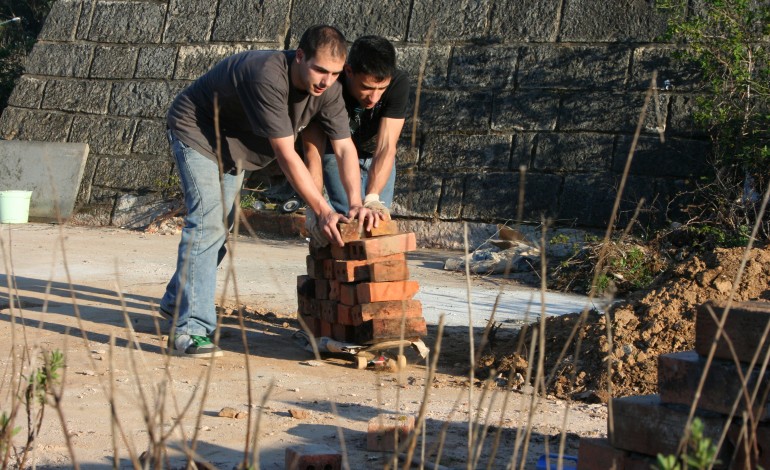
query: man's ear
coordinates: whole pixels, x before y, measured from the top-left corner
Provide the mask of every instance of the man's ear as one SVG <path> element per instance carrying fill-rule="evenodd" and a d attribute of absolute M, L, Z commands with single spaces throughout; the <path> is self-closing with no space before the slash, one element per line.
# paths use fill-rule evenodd
<path fill-rule="evenodd" d="M 295 59 L 296 59 L 298 63 L 302 61 L 304 58 L 304 52 L 302 49 L 298 48 L 296 51 Z"/>
<path fill-rule="evenodd" d="M 344 71 L 346 75 L 346 76 L 350 76 L 353 74 L 352 69 L 352 67 L 348 64 L 346 63 L 344 66 Z"/>

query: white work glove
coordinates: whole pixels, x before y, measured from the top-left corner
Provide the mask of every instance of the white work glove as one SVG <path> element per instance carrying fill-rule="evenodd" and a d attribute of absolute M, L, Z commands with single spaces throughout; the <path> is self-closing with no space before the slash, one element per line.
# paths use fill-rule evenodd
<path fill-rule="evenodd" d="M 365 196 L 364 201 L 364 207 L 373 211 L 376 211 L 383 215 L 384 219 L 390 219 L 390 213 L 388 208 L 381 202 L 379 198 L 379 194 L 375 193 L 370 193 Z"/>
<path fill-rule="evenodd" d="M 313 210 L 308 208 L 306 211 L 306 216 L 305 227 L 310 235 L 310 243 L 317 247 L 325 247 L 330 243 L 318 223 L 318 220 Z"/>

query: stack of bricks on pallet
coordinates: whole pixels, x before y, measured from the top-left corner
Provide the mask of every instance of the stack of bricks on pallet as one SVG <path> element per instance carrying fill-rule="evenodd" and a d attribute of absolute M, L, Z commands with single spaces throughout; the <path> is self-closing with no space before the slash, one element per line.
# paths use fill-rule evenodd
<path fill-rule="evenodd" d="M 369 232 L 360 233 L 356 222 L 337 225 L 346 245 L 342 247 L 332 246 L 317 248 L 311 244 L 310 253 L 307 257 L 307 274 L 297 277 L 298 303 L 298 317 L 316 337 L 330 337 L 338 341 L 367 345 L 398 339 L 415 340 L 427 334 L 420 301 L 412 299 L 419 289 L 417 281 L 410 280 L 405 254 L 416 249 L 415 233 L 399 233 L 396 223 L 391 220 L 383 221 Z"/>
<path fill-rule="evenodd" d="M 608 439 L 581 439 L 578 458 L 578 469 L 649 469 L 658 454 L 677 456 L 693 402 L 697 399 L 695 414 L 704 425 L 704 435 L 716 443 L 726 430 L 726 438 L 717 455 L 720 463 L 712 468 L 743 469 L 770 468 L 770 407 L 768 403 L 770 376 L 767 363 L 770 326 L 770 302 L 735 302 L 726 314 L 725 303 L 707 302 L 697 308 L 695 350 L 662 355 L 658 359 L 658 395 L 634 396 L 612 399 Z M 715 341 L 722 321 L 724 333 Z M 713 360 L 709 363 L 708 358 L 714 345 Z"/>

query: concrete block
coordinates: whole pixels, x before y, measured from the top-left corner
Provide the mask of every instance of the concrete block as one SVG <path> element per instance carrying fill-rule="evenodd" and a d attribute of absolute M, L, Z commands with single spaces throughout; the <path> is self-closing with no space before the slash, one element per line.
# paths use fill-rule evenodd
<path fill-rule="evenodd" d="M 354 8 L 348 0 L 330 0 L 325 3 L 323 8 L 319 8 L 318 3 L 311 0 L 296 0 L 292 2 L 285 2 L 284 11 L 291 11 L 292 35 L 291 40 L 292 48 L 298 44 L 300 34 L 308 27 L 315 24 L 332 24 L 339 28 L 350 41 L 365 34 L 378 34 L 392 41 L 402 41 L 406 32 L 410 11 L 409 5 L 401 2 L 373 2 L 357 3 Z M 282 35 L 284 30 L 279 30 Z"/>
<path fill-rule="evenodd" d="M 661 402 L 682 404 L 688 406 L 694 401 L 696 390 L 706 366 L 706 359 L 693 350 L 662 355 L 658 359 L 658 386 Z M 698 408 L 727 415 L 731 412 L 735 399 L 741 399 L 735 415 L 740 417 L 748 408 L 736 365 L 733 361 L 723 360 L 714 360 L 709 367 L 705 382 L 697 404 Z M 755 418 L 765 421 L 770 420 L 770 404 L 761 401 L 766 395 L 770 386 L 770 372 L 759 378 L 759 367 L 751 370 L 744 366 L 741 371 L 748 380 L 746 393 L 750 398 L 759 382 L 758 402 L 751 407 Z"/>
<path fill-rule="evenodd" d="M 87 35 L 87 40 L 95 42 L 132 44 L 151 43 L 160 43 L 166 12 L 166 3 L 146 2 L 133 2 L 98 2 L 93 10 L 89 29 Z"/>
<path fill-rule="evenodd" d="M 231 45 L 207 44 L 205 45 L 180 46 L 174 76 L 175 79 L 179 79 L 194 80 L 204 74 L 220 61 L 226 57 L 246 50 L 242 46 L 236 45 Z"/>
<path fill-rule="evenodd" d="M 477 89 L 482 88 L 503 89 L 514 88 L 519 51 L 519 47 L 481 46 L 455 47 L 450 63 L 449 84 L 452 88 L 470 88 Z"/>
<path fill-rule="evenodd" d="M 341 453 L 324 445 L 314 444 L 293 446 L 286 449 L 285 454 L 285 466 L 286 470 L 340 470 L 342 465 L 342 457 Z"/>
<path fill-rule="evenodd" d="M 439 214 L 443 220 L 456 220 L 460 218 L 462 211 L 462 207 L 463 195 L 465 191 L 465 177 L 451 177 L 449 178 L 444 178 L 444 182 L 441 190 Z"/>
<path fill-rule="evenodd" d="M 658 72 L 656 87 L 663 89 L 667 80 L 673 86 L 676 92 L 682 92 L 695 91 L 701 89 L 705 86 L 704 77 L 699 67 L 695 63 L 690 64 L 679 60 L 674 56 L 681 51 L 673 47 L 660 47 L 660 43 L 650 47 L 639 47 L 633 51 L 633 62 L 630 78 L 630 87 L 637 90 L 646 90 L 650 87 L 653 70 Z"/>
<path fill-rule="evenodd" d="M 103 81 L 83 80 L 52 80 L 47 83 L 45 96 L 42 102 L 42 108 L 102 115 L 107 114 L 111 84 Z"/>
<path fill-rule="evenodd" d="M 381 414 L 369 420 L 367 431 L 367 450 L 371 451 L 386 452 L 394 452 L 402 445 L 414 430 L 415 423 L 415 419 L 413 415 L 392 414 Z"/>
<path fill-rule="evenodd" d="M 76 115 L 73 120 L 70 140 L 77 142 L 84 142 L 88 144 L 91 152 L 97 155 L 128 155 L 131 150 L 131 144 L 133 140 L 137 124 L 136 120 L 125 118 L 118 118 L 103 116 Z"/>
<path fill-rule="evenodd" d="M 400 301 L 394 301 L 378 302 L 355 305 L 338 304 L 338 321 L 343 324 L 354 325 L 359 325 L 367 321 L 374 319 L 400 319 L 404 317 L 409 318 L 422 318 L 422 303 L 418 300 L 404 300 Z"/>
<path fill-rule="evenodd" d="M 89 151 L 88 145 L 80 143 L 65 143 L 14 141 L 0 141 L 0 189 L 33 190 L 30 204 L 29 214 L 30 220 L 51 222 L 68 219 L 72 213 Z"/>
<path fill-rule="evenodd" d="M 493 170 L 508 170 L 513 138 L 509 135 L 481 135 L 431 134 L 426 136 L 421 159 L 421 169 L 428 171 L 439 171 L 443 172 L 449 169 L 453 171 L 486 169 Z"/>
<path fill-rule="evenodd" d="M 174 69 L 172 65 L 176 62 L 177 50 L 177 46 L 148 46 L 146 47 L 141 47 L 139 52 L 135 74 L 135 78 L 146 78 L 171 79 L 173 75 Z"/>
<path fill-rule="evenodd" d="M 79 0 L 59 0 L 52 5 L 49 13 L 46 18 L 42 29 L 38 35 L 38 40 L 67 42 L 74 39 L 78 19 L 83 2 Z"/>
<path fill-rule="evenodd" d="M 611 415 L 607 418 L 612 421 L 615 427 L 608 434 L 610 446 L 647 455 L 667 454 L 676 454 L 688 417 L 689 407 L 661 404 L 658 394 L 657 395 L 633 396 L 612 399 Z M 714 413 L 698 412 L 696 414 L 704 423 L 704 435 L 716 443 L 726 423 L 723 416 Z M 718 458 L 723 461 L 730 461 L 729 449 L 723 446 Z"/>
<path fill-rule="evenodd" d="M 545 133 L 538 136 L 535 156 L 533 162 L 533 169 L 551 172 L 566 172 L 597 173 L 609 171 L 613 160 L 614 143 L 615 137 L 611 135 L 592 133 Z"/>
<path fill-rule="evenodd" d="M 420 76 L 421 69 L 423 69 L 422 78 L 422 84 L 426 87 L 438 87 L 445 86 L 447 78 L 449 60 L 451 47 L 444 45 L 437 45 L 432 42 L 426 51 L 426 46 L 420 45 L 405 45 L 401 47 L 397 47 L 398 61 L 398 67 L 407 74 L 412 85 L 416 84 Z M 397 162 L 404 161 L 399 156 Z"/>
<path fill-rule="evenodd" d="M 488 131 L 492 102 L 490 94 L 481 92 L 439 91 L 423 91 L 420 98 L 419 118 L 420 122 L 429 123 L 432 130 L 438 132 L 448 132 L 455 131 L 472 132 L 479 132 Z"/>
<path fill-rule="evenodd" d="M 517 206 L 519 197 L 520 174 L 516 173 L 491 173 L 469 176 L 466 180 L 466 189 L 462 214 L 463 218 L 470 219 L 502 219 L 515 220 L 518 214 Z M 539 220 L 543 214 L 552 214 L 558 199 L 558 193 L 552 189 L 562 186 L 562 178 L 558 175 L 532 173 L 526 175 L 526 181 L 523 212 L 526 219 Z"/>
<path fill-rule="evenodd" d="M 437 213 L 441 196 L 442 184 L 442 178 L 431 175 L 421 174 L 414 174 L 397 178 L 395 185 L 395 193 L 393 207 L 393 213 L 398 215 L 432 217 Z"/>
<path fill-rule="evenodd" d="M 641 92 L 634 93 L 606 92 L 578 92 L 564 96 L 560 110 L 559 121 L 559 130 L 576 131 L 599 131 L 633 133 L 636 129 L 640 113 L 643 109 L 645 94 Z M 651 100 L 645 112 L 645 120 L 642 128 L 642 132 L 658 134 L 659 127 L 665 129 L 669 96 L 664 94 L 658 94 L 658 101 Z M 661 115 L 661 122 L 656 118 Z"/>
<path fill-rule="evenodd" d="M 371 260 L 399 253 L 403 253 L 416 250 L 416 239 L 414 233 L 406 233 L 402 234 L 382 236 L 355 241 L 345 244 L 348 248 L 348 254 L 351 259 L 362 260 Z"/>
<path fill-rule="evenodd" d="M 638 140 L 630 170 L 630 174 L 660 177 L 691 177 L 704 174 L 708 167 L 708 158 L 710 146 L 708 142 L 701 140 L 674 138 L 666 139 L 666 143 L 661 143 L 657 136 L 641 136 Z M 615 172 L 622 173 L 632 142 L 631 136 L 620 136 L 618 140 L 613 168 Z"/>
<path fill-rule="evenodd" d="M 652 41 L 661 36 L 666 30 L 666 16 L 664 12 L 645 0 L 633 0 L 609 4 L 600 0 L 581 0 L 567 3 L 562 12 L 561 28 L 559 39 L 565 42 L 601 42 L 628 41 L 647 42 Z"/>
<path fill-rule="evenodd" d="M 109 107 L 109 114 L 122 116 L 164 118 L 172 101 L 186 85 L 185 83 L 162 81 L 125 81 L 117 82 L 113 85 Z"/>
<path fill-rule="evenodd" d="M 522 89 L 534 88 L 599 89 L 617 89 L 623 87 L 630 58 L 630 50 L 618 48 L 584 46 L 554 47 L 551 43 L 541 45 L 533 45 L 523 48 L 521 62 L 519 69 L 518 83 Z"/>
<path fill-rule="evenodd" d="M 411 19 L 409 23 L 408 42 L 422 42 L 427 40 L 428 32 L 432 30 L 431 40 L 440 43 L 479 38 L 484 38 L 486 34 L 487 21 L 493 2 L 473 0 L 460 0 L 453 3 L 451 8 L 436 8 L 433 4 L 425 2 L 414 2 L 411 14 Z"/>
<path fill-rule="evenodd" d="M 421 317 L 419 318 L 406 318 L 402 323 L 402 319 L 373 319 L 355 327 L 355 339 L 358 344 L 369 344 L 401 339 L 410 340 L 416 340 L 427 335 L 426 321 Z"/>
<path fill-rule="evenodd" d="M 762 337 L 770 319 L 770 309 L 767 302 L 739 302 L 732 305 L 725 322 L 723 333 L 731 339 L 739 361 L 749 363 L 759 349 L 759 357 L 764 358 L 768 351 L 770 340 L 762 344 Z M 699 354 L 707 356 L 717 332 L 717 323 L 724 315 L 725 304 L 720 302 L 708 302 L 698 307 L 696 318 L 696 328 L 695 349 Z M 725 339 L 722 338 L 718 341 L 715 353 L 715 357 L 732 361 L 733 357 Z M 717 322 L 711 317 L 710 310 L 716 315 Z"/>
<path fill-rule="evenodd" d="M 5 140 L 11 140 L 15 139 L 29 141 L 62 142 L 66 140 L 72 123 L 72 115 L 58 112 L 40 111 L 19 108 L 7 107 L 0 118 L 0 136 Z"/>
<path fill-rule="evenodd" d="M 554 2 L 545 2 L 537 0 L 502 0 L 495 3 L 493 14 L 491 18 L 490 33 L 491 37 L 506 43 L 515 42 L 550 42 L 555 41 L 557 35 L 559 5 Z"/>
<path fill-rule="evenodd" d="M 560 95 L 549 91 L 534 90 L 532 91 L 519 91 L 499 97 L 494 101 L 491 119 L 491 128 L 496 131 L 545 130 L 555 130 L 560 100 Z"/>
<path fill-rule="evenodd" d="M 572 175 L 565 176 L 561 197 L 559 203 L 558 215 L 559 219 L 579 220 L 592 226 L 600 226 L 608 223 L 612 210 L 616 193 L 616 181 L 613 175 L 605 173 L 598 174 Z"/>
<path fill-rule="evenodd" d="M 152 120 L 139 120 L 137 124 L 131 149 L 133 153 L 148 155 L 166 156 L 169 147 L 166 135 L 166 128 L 164 122 Z"/>
<path fill-rule="evenodd" d="M 40 108 L 42 102 L 46 81 L 23 75 L 17 81 L 8 101 L 8 105 L 27 108 Z"/>
<path fill-rule="evenodd" d="M 44 75 L 58 77 L 77 77 L 84 78 L 88 76 L 94 46 L 86 44 L 73 44 L 69 43 L 59 44 L 37 42 L 25 62 L 25 74 Z"/>
<path fill-rule="evenodd" d="M 96 46 L 89 76 L 93 78 L 120 79 L 129 79 L 133 77 L 136 61 L 138 54 L 139 48 L 135 46 Z"/>
<path fill-rule="evenodd" d="M 205 0 L 171 0 L 169 4 L 165 30 L 163 34 L 163 43 L 186 43 L 207 42 L 216 14 L 216 3 Z M 230 9 L 223 8 L 223 14 Z"/>
<path fill-rule="evenodd" d="M 220 4 L 212 32 L 212 41 L 274 42 L 283 45 L 284 24 L 288 24 L 287 17 L 292 4 L 287 0 L 279 0 L 268 2 L 255 2 L 248 0 L 226 0 Z M 322 23 L 320 17 L 318 22 Z"/>
<path fill-rule="evenodd" d="M 101 186 L 118 190 L 152 191 L 158 189 L 158 178 L 171 174 L 173 164 L 168 160 L 147 159 L 128 157 L 124 158 L 118 157 L 104 157 L 99 159 L 93 181 L 93 186 Z"/>

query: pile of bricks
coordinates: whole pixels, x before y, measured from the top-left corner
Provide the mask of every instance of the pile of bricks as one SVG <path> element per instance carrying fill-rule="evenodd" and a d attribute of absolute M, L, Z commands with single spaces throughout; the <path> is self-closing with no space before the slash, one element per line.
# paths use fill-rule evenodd
<path fill-rule="evenodd" d="M 413 298 L 419 287 L 418 282 L 410 280 L 405 253 L 416 249 L 415 233 L 399 233 L 396 223 L 390 220 L 382 222 L 370 232 L 359 232 L 357 222 L 337 225 L 346 245 L 342 247 L 330 246 L 319 248 L 310 243 L 310 253 L 307 257 L 307 274 L 297 277 L 298 305 L 298 315 L 315 337 L 330 337 L 338 341 L 367 345 L 401 339 L 403 326 L 403 338 L 414 342 L 426 334 L 426 324 L 422 314 L 422 304 Z"/>
<path fill-rule="evenodd" d="M 713 468 L 745 469 L 770 468 L 770 407 L 767 400 L 770 387 L 770 373 L 764 368 L 770 339 L 766 338 L 770 317 L 770 303 L 761 302 L 734 303 L 724 321 L 724 304 L 710 303 L 699 306 L 697 314 L 695 350 L 663 355 L 658 358 L 658 394 L 613 399 L 609 418 L 614 425 L 609 428 L 608 439 L 581 439 L 578 458 L 578 469 L 649 469 L 658 454 L 676 456 L 692 403 L 697 399 L 696 414 L 704 425 L 704 435 L 716 444 L 727 427 L 727 437 L 717 456 L 721 463 Z M 723 335 L 716 344 L 714 359 L 708 369 L 700 395 L 696 397 L 699 383 L 708 363 L 707 359 L 718 330 L 718 322 L 724 322 Z M 747 400 L 741 382 L 743 377 L 747 382 L 748 397 L 756 396 Z"/>

